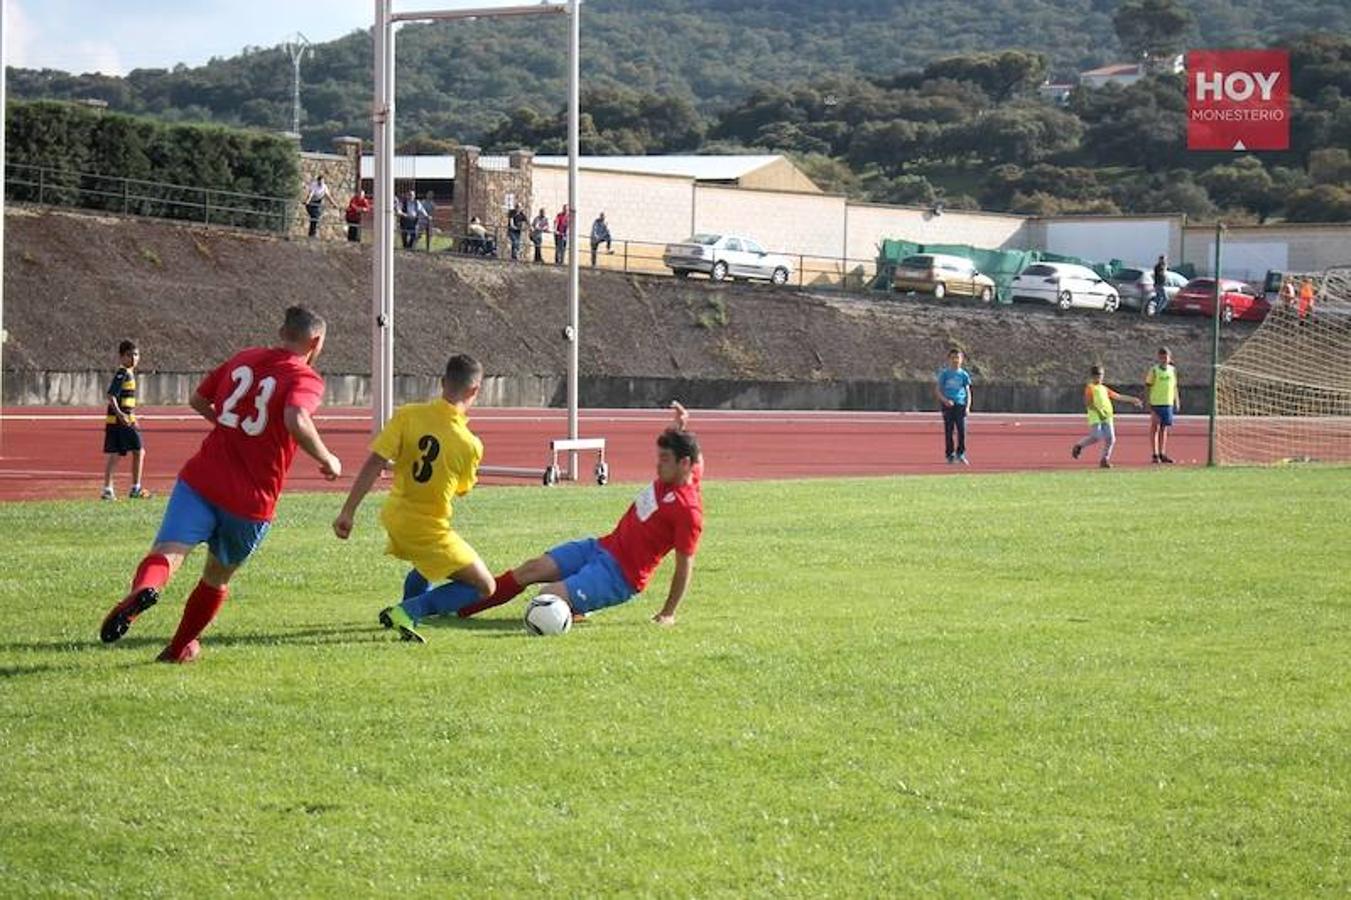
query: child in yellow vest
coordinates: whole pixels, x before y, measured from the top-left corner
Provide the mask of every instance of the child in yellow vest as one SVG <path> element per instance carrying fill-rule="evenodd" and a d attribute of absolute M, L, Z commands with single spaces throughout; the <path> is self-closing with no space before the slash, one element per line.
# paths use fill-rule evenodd
<path fill-rule="evenodd" d="M 1160 347 L 1157 354 L 1157 363 L 1146 373 L 1145 382 L 1151 414 L 1150 432 L 1152 448 L 1152 462 L 1156 464 L 1170 464 L 1174 462 L 1166 453 L 1169 430 L 1173 427 L 1175 415 L 1180 407 L 1180 396 L 1176 371 L 1172 361 L 1171 352 L 1168 347 Z"/>
<path fill-rule="evenodd" d="M 1113 422 L 1115 413 L 1112 401 L 1125 400 L 1140 408 L 1144 402 L 1139 398 L 1119 394 L 1105 384 L 1103 367 L 1094 365 L 1090 370 L 1091 380 L 1085 385 L 1084 398 L 1091 433 L 1075 444 L 1071 451 L 1072 458 L 1078 459 L 1083 449 L 1101 441 L 1104 445 L 1099 462 L 1100 468 L 1111 468 L 1110 458 L 1115 444 L 1115 434 Z"/>

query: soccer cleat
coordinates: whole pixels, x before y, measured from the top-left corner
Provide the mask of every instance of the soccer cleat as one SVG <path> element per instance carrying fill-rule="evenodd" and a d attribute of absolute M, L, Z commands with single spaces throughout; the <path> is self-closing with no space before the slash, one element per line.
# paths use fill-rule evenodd
<path fill-rule="evenodd" d="M 965 454 L 959 454 L 956 458 L 956 462 L 961 465 L 968 466 L 971 464 Z"/>
<path fill-rule="evenodd" d="M 129 492 L 128 497 L 131 499 L 150 499 L 154 496 L 151 492 L 139 486 L 134 486 Z"/>
<path fill-rule="evenodd" d="M 1160 453 L 1159 462 L 1166 464 L 1174 464 L 1174 460 L 1167 456 Z"/>
<path fill-rule="evenodd" d="M 159 592 L 155 588 L 147 587 L 126 597 L 110 612 L 102 623 L 100 637 L 104 643 L 114 643 L 127 633 L 130 626 L 138 616 L 156 604 L 159 598 Z"/>
<path fill-rule="evenodd" d="M 156 661 L 178 664 L 186 664 L 194 661 L 201 655 L 201 647 L 199 641 L 195 639 L 187 644 L 177 655 L 171 654 L 171 648 L 167 647 L 157 656 Z"/>
<path fill-rule="evenodd" d="M 427 643 L 426 639 L 416 630 L 416 623 L 401 606 L 392 606 L 382 610 L 379 615 L 379 622 L 386 629 L 398 629 L 401 640 L 423 644 Z"/>
<path fill-rule="evenodd" d="M 1109 469 L 1113 467 L 1111 461 L 1104 459 L 1099 461 L 1099 467 L 1105 469 Z"/>
<path fill-rule="evenodd" d="M 1082 448 L 1077 444 L 1072 446 L 1071 452 L 1072 458 L 1077 460 L 1081 456 Z"/>
<path fill-rule="evenodd" d="M 1151 461 L 1152 464 L 1158 464 L 1162 462 L 1161 457 L 1157 454 L 1152 454 Z"/>
<path fill-rule="evenodd" d="M 102 490 L 100 499 L 106 501 L 116 501 L 116 496 L 113 488 L 105 486 Z"/>

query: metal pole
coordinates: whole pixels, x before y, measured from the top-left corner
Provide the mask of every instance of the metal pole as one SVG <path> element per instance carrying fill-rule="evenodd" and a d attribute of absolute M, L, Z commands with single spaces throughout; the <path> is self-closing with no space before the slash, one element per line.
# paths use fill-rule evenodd
<path fill-rule="evenodd" d="M 1225 225 L 1217 222 L 1215 234 L 1215 248 L 1214 271 L 1215 284 L 1214 293 L 1214 307 L 1212 319 L 1212 339 L 1211 376 L 1209 394 L 1209 412 L 1207 466 L 1212 467 L 1217 466 L 1216 451 L 1216 429 L 1218 390 L 1218 382 L 1222 296 L 1221 281 L 1222 238 Z"/>
<path fill-rule="evenodd" d="M 386 204 L 385 247 L 382 332 L 383 375 L 382 388 L 383 418 L 381 426 L 392 417 L 394 409 L 393 385 L 394 369 L 395 264 L 394 259 L 393 234 L 394 221 L 392 204 Z M 382 154 L 385 159 L 385 196 L 392 199 L 394 195 L 394 163 L 396 119 L 396 32 L 392 19 L 386 26 L 384 68 L 385 107 L 389 112 L 382 135 Z"/>
<path fill-rule="evenodd" d="M 568 223 L 569 272 L 568 289 L 570 336 L 568 359 L 568 438 L 574 440 L 579 438 L 579 348 L 580 344 L 579 273 L 579 245 L 578 190 L 580 58 L 580 14 L 581 0 L 569 0 L 570 43 L 569 48 L 568 173 L 568 208 L 571 219 Z M 570 451 L 568 457 L 568 478 L 575 481 L 579 478 L 578 451 Z"/>
<path fill-rule="evenodd" d="M 0 457 L 3 457 L 4 450 L 3 435 L 3 388 L 4 384 L 3 355 L 3 348 L 8 336 L 4 328 L 4 289 L 3 285 L 4 237 L 6 150 L 5 146 L 6 116 L 6 91 L 5 72 L 7 61 L 4 46 L 6 31 L 6 0 L 0 0 Z"/>
<path fill-rule="evenodd" d="M 371 373 L 372 431 L 379 432 L 393 412 L 387 407 L 385 390 L 387 361 L 385 349 L 386 317 L 386 292 L 392 289 L 392 211 L 393 207 L 391 159 L 387 155 L 387 135 L 393 124 L 393 111 L 388 81 L 390 67 L 390 0 L 376 0 L 376 12 L 373 30 L 375 87 L 373 108 L 374 150 L 373 194 L 375 199 L 373 217 L 372 320 Z"/>

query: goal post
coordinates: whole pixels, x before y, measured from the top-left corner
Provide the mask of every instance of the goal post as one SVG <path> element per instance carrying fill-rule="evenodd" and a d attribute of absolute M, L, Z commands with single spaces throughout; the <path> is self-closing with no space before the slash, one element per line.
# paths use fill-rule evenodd
<path fill-rule="evenodd" d="M 1291 276 L 1292 288 L 1276 298 L 1270 312 L 1249 339 L 1218 367 L 1216 437 L 1217 458 L 1221 465 L 1276 465 L 1299 462 L 1351 463 L 1351 269 L 1350 265 L 1330 269 L 1324 273 Z"/>

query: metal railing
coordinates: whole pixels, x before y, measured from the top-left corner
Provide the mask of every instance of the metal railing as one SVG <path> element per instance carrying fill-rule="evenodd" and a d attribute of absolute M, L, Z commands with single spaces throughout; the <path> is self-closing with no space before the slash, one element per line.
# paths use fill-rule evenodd
<path fill-rule="evenodd" d="M 123 214 L 283 233 L 289 230 L 297 201 L 197 186 L 175 185 L 145 180 L 16 163 L 7 163 L 5 173 L 5 196 L 12 201 L 97 210 Z"/>

